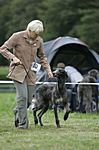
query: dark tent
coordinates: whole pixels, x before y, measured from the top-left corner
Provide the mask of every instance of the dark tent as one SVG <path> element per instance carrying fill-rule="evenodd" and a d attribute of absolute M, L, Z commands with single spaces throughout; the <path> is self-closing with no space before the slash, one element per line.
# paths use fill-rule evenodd
<path fill-rule="evenodd" d="M 45 53 L 48 59 L 48 61 L 51 66 L 52 70 L 57 66 L 57 63 L 61 62 L 65 63 L 66 66 L 70 65 L 75 67 L 83 74 L 84 74 L 89 70 L 94 68 L 95 69 L 99 69 L 99 55 L 94 51 L 89 49 L 88 45 L 87 45 L 78 39 L 77 38 L 67 37 L 60 37 L 53 40 L 45 42 L 44 45 Z M 42 71 L 40 71 L 40 75 L 39 82 L 42 79 L 44 79 L 44 72 Z"/>

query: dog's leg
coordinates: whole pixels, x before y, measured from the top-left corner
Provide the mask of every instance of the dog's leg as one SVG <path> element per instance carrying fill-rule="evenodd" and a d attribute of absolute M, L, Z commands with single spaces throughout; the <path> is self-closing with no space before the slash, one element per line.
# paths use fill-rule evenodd
<path fill-rule="evenodd" d="M 68 119 L 70 111 L 69 104 L 68 102 L 64 104 L 64 114 L 65 112 L 64 117 L 64 121 L 66 121 Z"/>
<path fill-rule="evenodd" d="M 99 112 L 98 107 L 99 100 L 98 99 L 98 94 L 99 94 L 98 90 L 98 86 L 96 86 L 96 92 L 95 96 L 96 108 L 96 112 L 98 113 Z"/>
<path fill-rule="evenodd" d="M 44 105 L 44 106 L 40 112 L 39 111 L 38 117 L 40 125 L 41 126 L 43 126 L 42 119 L 41 119 L 44 113 L 48 110 L 49 106 L 50 105 Z"/>
<path fill-rule="evenodd" d="M 57 105 L 58 104 L 54 104 L 54 112 L 56 124 L 58 128 L 60 127 L 60 123 L 58 118 Z"/>
<path fill-rule="evenodd" d="M 88 99 L 87 98 L 85 107 L 86 113 L 91 113 L 91 101 L 92 100 Z"/>
<path fill-rule="evenodd" d="M 33 111 L 34 123 L 35 125 L 38 124 L 37 111 L 43 108 L 41 107 L 43 106 L 38 106 L 40 107 L 33 108 L 32 111 Z"/>
<path fill-rule="evenodd" d="M 38 124 L 38 120 L 36 114 L 36 110 L 33 110 L 34 122 L 35 125 Z"/>

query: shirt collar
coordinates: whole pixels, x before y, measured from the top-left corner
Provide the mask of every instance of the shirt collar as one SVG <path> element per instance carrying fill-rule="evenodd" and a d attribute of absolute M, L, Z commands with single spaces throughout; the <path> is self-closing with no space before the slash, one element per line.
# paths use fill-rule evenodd
<path fill-rule="evenodd" d="M 28 31 L 25 31 L 23 37 L 28 40 L 29 38 L 27 32 Z M 38 41 L 39 39 L 39 35 L 38 37 L 33 41 Z"/>

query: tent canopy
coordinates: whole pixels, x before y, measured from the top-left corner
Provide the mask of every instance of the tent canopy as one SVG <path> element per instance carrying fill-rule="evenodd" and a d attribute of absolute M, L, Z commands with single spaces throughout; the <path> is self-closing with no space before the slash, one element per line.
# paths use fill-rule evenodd
<path fill-rule="evenodd" d="M 61 62 L 65 63 L 66 66 L 72 66 L 79 70 L 82 74 L 84 74 L 88 71 L 94 68 L 95 69 L 99 69 L 99 55 L 94 51 L 89 49 L 88 45 L 87 45 L 78 39 L 77 38 L 67 37 L 59 37 L 55 39 L 50 41 L 45 42 L 44 45 L 45 55 L 47 56 L 49 64 L 51 65 L 51 69 L 54 70 L 56 68 L 57 64 L 57 63 Z M 41 76 L 43 76 L 43 69 L 41 72 Z"/>

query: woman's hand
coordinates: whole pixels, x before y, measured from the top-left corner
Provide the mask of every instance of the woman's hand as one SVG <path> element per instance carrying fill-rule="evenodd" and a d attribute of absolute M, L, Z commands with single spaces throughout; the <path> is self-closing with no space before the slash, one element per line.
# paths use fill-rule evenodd
<path fill-rule="evenodd" d="M 13 65 L 18 65 L 23 63 L 16 57 L 13 57 L 12 61 L 13 63 Z"/>
<path fill-rule="evenodd" d="M 52 72 L 48 72 L 48 76 L 49 78 L 53 78 L 53 73 Z"/>

